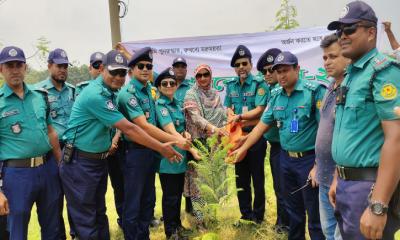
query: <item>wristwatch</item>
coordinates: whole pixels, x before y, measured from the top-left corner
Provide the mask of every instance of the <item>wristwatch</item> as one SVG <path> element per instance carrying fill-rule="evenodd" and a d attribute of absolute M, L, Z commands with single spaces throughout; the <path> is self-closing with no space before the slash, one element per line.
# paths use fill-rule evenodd
<path fill-rule="evenodd" d="M 388 211 L 388 205 L 386 205 L 380 202 L 376 201 L 370 201 L 369 206 L 369 207 L 371 211 L 374 215 L 381 216 L 385 215 Z"/>

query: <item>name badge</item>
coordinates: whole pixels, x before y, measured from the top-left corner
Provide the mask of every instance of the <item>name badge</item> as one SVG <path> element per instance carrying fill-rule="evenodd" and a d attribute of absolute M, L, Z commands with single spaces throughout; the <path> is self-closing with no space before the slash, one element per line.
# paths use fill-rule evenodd
<path fill-rule="evenodd" d="M 298 120 L 296 119 L 292 119 L 291 121 L 291 125 L 290 132 L 293 133 L 298 133 L 299 128 L 298 124 Z"/>
<path fill-rule="evenodd" d="M 242 113 L 244 113 L 248 112 L 248 106 L 243 106 L 242 109 Z"/>
<path fill-rule="evenodd" d="M 149 112 L 145 112 L 145 116 L 147 120 L 150 116 L 150 113 Z"/>

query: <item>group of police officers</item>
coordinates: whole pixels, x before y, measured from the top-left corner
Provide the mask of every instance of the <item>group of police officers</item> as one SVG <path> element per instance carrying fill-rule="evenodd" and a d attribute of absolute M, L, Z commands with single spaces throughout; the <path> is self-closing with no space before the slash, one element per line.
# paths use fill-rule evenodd
<path fill-rule="evenodd" d="M 149 239 L 149 227 L 154 217 L 155 195 L 155 173 L 159 170 L 163 193 L 163 214 L 166 237 L 173 239 L 188 239 L 182 233 L 184 229 L 180 221 L 180 202 L 189 150 L 194 156 L 190 135 L 185 132 L 183 106 L 185 93 L 193 84 L 186 78 L 187 66 L 185 59 L 179 57 L 151 83 L 153 75 L 153 58 L 151 48 L 147 47 L 139 50 L 129 60 L 120 52 L 112 50 L 106 54 L 96 52 L 91 55 L 89 71 L 94 80 L 82 82 L 75 87 L 67 82 L 69 61 L 66 52 L 60 48 L 51 51 L 48 58 L 49 78 L 31 87 L 23 82 L 27 69 L 24 51 L 16 46 L 4 47 L 0 54 L 0 71 L 6 82 L 0 90 L 0 152 L 1 168 L 0 215 L 6 215 L 7 230 L 11 239 L 27 239 L 27 231 L 32 205 L 36 203 L 42 239 L 67 239 L 62 215 L 65 195 L 71 236 L 77 239 L 110 239 L 105 199 L 108 174 L 113 185 L 118 221 L 126 239 Z M 238 76 L 226 83 L 225 106 L 231 122 L 241 122 L 245 134 L 238 142 L 234 149 L 236 181 L 241 219 L 263 223 L 265 211 L 264 162 L 268 142 L 270 147 L 269 156 L 277 205 L 276 232 L 287 232 L 289 239 L 305 239 L 306 218 L 310 239 L 394 239 L 394 234 L 400 227 L 400 212 L 398 182 L 400 178 L 400 163 L 396 159 L 400 154 L 400 118 L 393 110 L 399 105 L 400 63 L 376 51 L 377 19 L 372 8 L 362 1 L 355 1 L 346 5 L 339 20 L 329 23 L 328 30 L 336 30 L 336 38 L 327 45 L 320 44 L 324 51 L 336 43 L 340 57 L 331 52 L 324 55 L 325 67 L 335 69 L 335 58 L 347 58 L 346 69 L 335 75 L 327 69 L 328 74 L 334 79 L 328 88 L 315 82 L 299 78 L 300 67 L 297 57 L 293 53 L 273 48 L 265 52 L 257 62 L 257 70 L 263 74 L 264 80 L 250 74 L 253 67 L 251 51 L 243 45 L 238 46 L 230 62 Z M 328 183 L 329 197 L 334 207 L 329 211 L 333 219 L 328 222 L 321 199 L 328 198 L 328 190 L 324 194 L 316 187 L 315 168 L 320 175 L 331 176 Z M 174 97 L 169 96 L 168 88 L 175 88 Z M 327 129 L 318 128 L 320 117 Z M 332 151 L 320 153 L 318 146 Z M 326 146 L 321 146 L 318 141 L 328 142 Z"/>

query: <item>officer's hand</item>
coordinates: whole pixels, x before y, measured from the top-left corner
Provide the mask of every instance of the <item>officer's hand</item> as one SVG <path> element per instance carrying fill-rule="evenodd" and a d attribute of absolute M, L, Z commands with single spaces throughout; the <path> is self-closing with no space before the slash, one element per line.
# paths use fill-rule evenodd
<path fill-rule="evenodd" d="M 190 141 L 192 140 L 191 135 L 189 132 L 185 131 L 182 133 L 182 136 L 186 139 Z"/>
<path fill-rule="evenodd" d="M 197 150 L 193 148 L 192 149 L 191 147 L 190 152 L 195 160 L 199 161 L 200 159 L 201 161 L 201 156 Z"/>
<path fill-rule="evenodd" d="M 8 201 L 3 192 L 0 192 L 0 216 L 7 215 L 9 214 L 9 210 Z"/>
<path fill-rule="evenodd" d="M 114 143 L 112 143 L 108 151 L 108 155 L 110 155 L 110 156 L 115 154 L 115 153 L 118 148 L 118 144 Z"/>
<path fill-rule="evenodd" d="M 387 21 L 386 22 L 382 22 L 382 23 L 384 26 L 385 33 L 386 32 L 391 31 L 391 22 Z"/>
<path fill-rule="evenodd" d="M 168 159 L 171 163 L 177 162 L 178 164 L 182 159 L 184 157 L 171 146 L 177 143 L 175 142 L 170 142 L 162 144 L 162 147 L 159 153 L 164 157 Z"/>
<path fill-rule="evenodd" d="M 319 185 L 317 181 L 316 174 L 316 165 L 314 165 L 309 174 L 309 176 L 308 176 L 311 181 L 311 185 L 313 188 L 318 186 Z"/>
<path fill-rule="evenodd" d="M 328 195 L 329 195 L 329 200 L 331 204 L 334 207 L 332 208 L 336 208 L 336 191 L 337 183 L 337 179 L 336 175 L 333 179 L 333 180 L 330 187 Z"/>
<path fill-rule="evenodd" d="M 235 122 L 239 122 L 240 120 L 240 115 L 239 115 L 233 114 L 235 115 L 230 115 L 228 118 L 227 124 L 229 124 Z"/>
<path fill-rule="evenodd" d="M 383 235 L 383 231 L 387 220 L 387 213 L 382 216 L 378 216 L 372 213 L 369 207 L 364 211 L 364 212 L 360 220 L 360 229 L 365 238 L 370 239 L 382 239 Z"/>
<path fill-rule="evenodd" d="M 179 148 L 183 150 L 189 151 L 188 150 L 190 149 L 191 145 L 191 141 L 182 137 L 176 141 L 175 145 Z"/>
<path fill-rule="evenodd" d="M 231 150 L 232 150 L 232 151 L 237 149 L 239 148 L 244 144 L 248 137 L 248 135 L 244 135 L 246 136 L 241 136 L 235 143 L 235 144 Z"/>
<path fill-rule="evenodd" d="M 235 164 L 241 162 L 243 160 L 247 153 L 247 151 L 241 148 L 239 148 L 229 154 L 229 156 L 233 156 L 232 164 L 233 163 Z"/>
<path fill-rule="evenodd" d="M 222 128 L 216 128 L 216 133 L 220 136 L 228 136 L 229 134 L 224 127 L 220 127 Z"/>

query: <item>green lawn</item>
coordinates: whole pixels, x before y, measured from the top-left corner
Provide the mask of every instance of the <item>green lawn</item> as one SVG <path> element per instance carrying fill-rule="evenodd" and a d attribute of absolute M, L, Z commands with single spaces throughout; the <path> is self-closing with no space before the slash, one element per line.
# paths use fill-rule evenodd
<path fill-rule="evenodd" d="M 227 205 L 222 207 L 218 214 L 219 216 L 220 223 L 217 229 L 210 229 L 209 232 L 214 232 L 218 234 L 221 240 L 236 239 L 234 240 L 269 239 L 273 240 L 286 239 L 285 235 L 277 235 L 272 229 L 275 220 L 276 210 L 275 199 L 272 184 L 272 179 L 268 159 L 266 159 L 265 169 L 266 171 L 266 195 L 267 199 L 266 208 L 266 220 L 264 224 L 258 227 L 250 225 L 239 228 L 235 228 L 231 225 L 240 218 L 240 214 L 236 197 L 232 199 Z M 107 203 L 107 214 L 109 218 L 111 237 L 111 239 L 116 240 L 123 239 L 123 234 L 116 221 L 117 217 L 114 204 L 111 185 L 109 184 L 106 197 Z M 29 227 L 29 240 L 33 240 L 40 239 L 40 228 L 37 221 L 36 209 L 34 208 L 32 211 L 31 221 Z M 162 215 L 161 210 L 161 199 L 162 193 L 158 177 L 156 182 L 157 200 L 155 212 L 157 218 Z M 155 229 L 151 229 L 151 239 L 165 239 L 163 228 L 163 225 Z M 187 216 L 182 209 L 182 214 L 183 224 L 187 227 L 191 228 L 192 218 Z M 203 234 L 194 232 L 193 239 L 196 239 Z M 228 174 L 233 174 L 233 169 L 232 167 L 228 169 Z M 64 219 L 66 219 L 66 212 L 64 208 Z M 65 227 L 69 230 L 69 225 Z"/>

